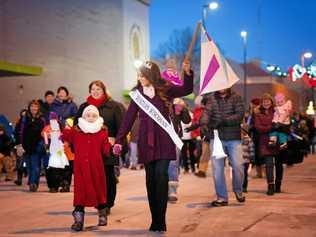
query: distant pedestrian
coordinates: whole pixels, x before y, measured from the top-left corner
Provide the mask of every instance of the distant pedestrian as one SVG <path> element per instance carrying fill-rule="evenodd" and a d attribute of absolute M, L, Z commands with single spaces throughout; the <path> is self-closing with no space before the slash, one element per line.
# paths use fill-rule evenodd
<path fill-rule="evenodd" d="M 213 144 L 214 138 L 213 133 L 213 129 L 217 129 L 225 151 L 227 152 L 229 162 L 233 171 L 232 185 L 235 196 L 238 202 L 245 202 L 245 197 L 242 191 L 242 187 L 244 172 L 241 141 L 241 129 L 240 125 L 244 115 L 244 108 L 242 98 L 229 88 L 218 91 L 208 98 L 205 108 L 205 113 L 202 114 L 201 120 L 201 124 L 206 125 L 210 128 L 210 135 L 211 139 L 210 144 L 211 149 L 213 149 Z M 228 206 L 228 195 L 224 171 L 225 159 L 211 156 L 211 161 L 212 160 L 213 174 L 214 181 L 217 199 L 210 203 L 214 206 Z"/>
<path fill-rule="evenodd" d="M 283 169 L 281 157 L 279 155 L 279 146 L 273 146 L 273 147 L 269 145 L 269 134 L 273 129 L 274 101 L 270 94 L 263 94 L 260 106 L 255 110 L 254 117 L 254 127 L 258 135 L 258 139 L 259 151 L 260 159 L 262 159 L 266 166 L 266 170 L 267 188 L 267 195 L 272 195 L 276 192 L 279 192 L 280 190 L 283 174 Z M 274 167 L 275 169 L 275 179 L 274 176 Z"/>
<path fill-rule="evenodd" d="M 25 152 L 25 160 L 26 160 L 29 178 L 28 180 L 29 188 L 31 192 L 36 192 L 39 184 L 41 163 L 41 158 L 45 152 L 43 140 L 41 136 L 41 132 L 45 124 L 45 120 L 40 111 L 40 103 L 36 100 L 32 100 L 28 106 L 28 110 L 26 114 L 22 120 L 20 136 L 21 134 L 21 143 Z"/>

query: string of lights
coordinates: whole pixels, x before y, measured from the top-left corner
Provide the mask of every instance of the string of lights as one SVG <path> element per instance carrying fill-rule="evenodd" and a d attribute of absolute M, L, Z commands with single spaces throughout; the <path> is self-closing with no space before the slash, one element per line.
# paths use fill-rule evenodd
<path fill-rule="evenodd" d="M 287 71 L 283 71 L 279 66 L 271 64 L 266 64 L 265 69 L 274 76 L 282 78 L 286 78 L 289 80 L 294 82 L 301 79 L 306 83 L 308 87 L 315 87 L 316 85 L 316 61 L 306 67 L 305 67 L 298 64 L 293 65 L 295 66 L 289 67 Z"/>

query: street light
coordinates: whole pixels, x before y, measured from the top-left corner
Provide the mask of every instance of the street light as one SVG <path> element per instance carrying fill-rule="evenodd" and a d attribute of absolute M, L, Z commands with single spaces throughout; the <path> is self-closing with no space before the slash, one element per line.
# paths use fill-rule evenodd
<path fill-rule="evenodd" d="M 304 62 L 305 58 L 308 59 L 312 58 L 312 56 L 313 56 L 311 52 L 306 52 L 302 54 L 301 57 L 301 63 L 303 68 L 304 66 Z"/>
<path fill-rule="evenodd" d="M 247 31 L 242 30 L 240 34 L 243 40 L 243 59 L 244 75 L 243 73 L 244 78 L 243 93 L 245 106 L 247 106 L 247 66 L 246 62 L 247 58 Z"/>
<path fill-rule="evenodd" d="M 218 6 L 219 6 L 217 2 L 213 2 L 209 3 L 209 6 L 208 6 L 210 10 L 214 10 L 218 8 Z"/>
<path fill-rule="evenodd" d="M 313 56 L 311 52 L 304 52 L 303 54 L 302 52 L 301 59 L 301 65 L 304 69 L 305 65 L 305 59 L 309 59 L 313 57 L 311 56 Z M 313 106 L 315 103 L 315 94 L 314 96 L 315 92 L 313 85 L 311 89 L 312 97 L 312 102 L 313 102 L 311 106 Z M 302 83 L 302 87 L 301 85 L 302 92 L 303 94 L 303 81 Z M 302 97 L 302 99 L 302 107 L 304 102 Z"/>
<path fill-rule="evenodd" d="M 202 10 L 202 25 L 205 29 L 206 28 L 205 25 L 206 18 L 208 10 L 212 10 L 212 11 L 216 10 L 219 6 L 220 5 L 216 2 L 214 1 L 208 4 L 203 5 Z"/>
<path fill-rule="evenodd" d="M 241 31 L 241 33 L 240 33 L 242 38 L 246 38 L 247 36 L 247 32 L 245 31 Z"/>

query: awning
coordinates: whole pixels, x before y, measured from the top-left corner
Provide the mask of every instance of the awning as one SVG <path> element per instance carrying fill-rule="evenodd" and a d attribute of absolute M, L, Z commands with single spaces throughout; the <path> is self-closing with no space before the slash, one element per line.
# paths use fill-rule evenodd
<path fill-rule="evenodd" d="M 0 77 L 17 76 L 37 76 L 41 75 L 43 71 L 42 67 L 25 65 L 21 65 L 7 62 L 3 61 L 0 61 Z"/>

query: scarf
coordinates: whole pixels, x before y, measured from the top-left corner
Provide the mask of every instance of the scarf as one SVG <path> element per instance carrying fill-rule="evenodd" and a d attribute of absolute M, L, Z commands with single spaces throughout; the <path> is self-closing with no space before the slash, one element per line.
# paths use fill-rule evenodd
<path fill-rule="evenodd" d="M 87 121 L 81 117 L 81 118 L 78 119 L 78 125 L 81 130 L 85 133 L 95 133 L 99 132 L 102 128 L 103 124 L 103 118 L 101 117 L 99 117 L 96 121 L 92 123 Z"/>
<path fill-rule="evenodd" d="M 100 98 L 96 99 L 94 98 L 90 95 L 87 99 L 87 103 L 91 105 L 93 105 L 97 107 L 99 107 L 105 102 L 108 100 L 108 96 L 106 95 L 102 95 Z"/>

